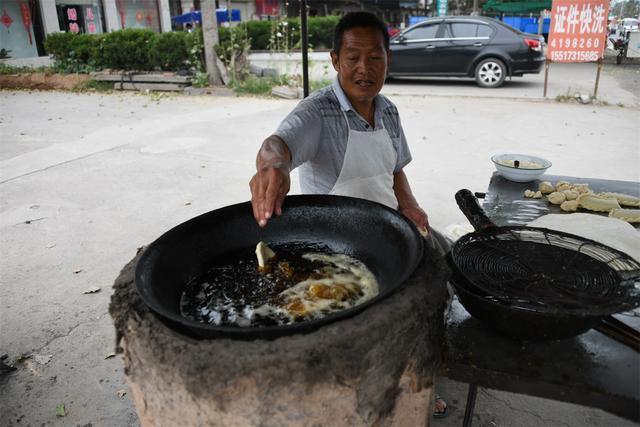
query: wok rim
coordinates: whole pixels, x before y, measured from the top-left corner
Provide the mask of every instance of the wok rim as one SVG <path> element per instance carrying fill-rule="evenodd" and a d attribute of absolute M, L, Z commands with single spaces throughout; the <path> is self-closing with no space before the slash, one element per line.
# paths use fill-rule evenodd
<path fill-rule="evenodd" d="M 197 338 L 211 338 L 215 336 L 223 336 L 231 338 L 260 339 L 274 339 L 282 336 L 310 332 L 330 323 L 340 320 L 345 320 L 354 316 L 380 301 L 388 297 L 402 287 L 404 283 L 413 276 L 424 258 L 424 239 L 411 221 L 399 212 L 385 205 L 364 199 L 333 195 L 292 195 L 286 197 L 283 212 L 284 217 L 287 206 L 329 206 L 325 203 L 330 198 L 337 202 L 337 206 L 356 203 L 369 204 L 371 208 L 386 210 L 407 225 L 411 231 L 413 243 L 417 246 L 413 262 L 406 267 L 405 272 L 396 282 L 380 292 L 373 298 L 353 307 L 330 314 L 321 318 L 298 322 L 286 325 L 257 327 L 253 326 L 246 327 L 234 326 L 218 326 L 189 319 L 182 316 L 153 301 L 150 290 L 145 287 L 141 278 L 144 266 L 149 262 L 151 258 L 157 256 L 157 248 L 162 246 L 164 242 L 171 239 L 177 234 L 215 212 L 220 213 L 245 207 L 248 212 L 252 212 L 250 201 L 241 202 L 209 211 L 187 220 L 169 229 L 147 246 L 136 265 L 134 279 L 136 290 L 147 308 L 152 312 L 158 315 L 161 320 L 169 322 L 179 332 Z"/>

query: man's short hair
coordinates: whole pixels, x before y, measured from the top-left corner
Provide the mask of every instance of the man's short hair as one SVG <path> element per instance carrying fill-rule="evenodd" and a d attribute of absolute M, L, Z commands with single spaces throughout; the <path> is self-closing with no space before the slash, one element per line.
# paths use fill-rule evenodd
<path fill-rule="evenodd" d="M 386 26 L 377 16 L 371 13 L 359 11 L 361 12 L 352 12 L 348 13 L 342 17 L 336 26 L 334 31 L 333 50 L 337 55 L 341 47 L 342 38 L 345 31 L 355 28 L 362 27 L 368 27 L 378 29 L 383 37 L 385 49 L 389 51 L 389 37 Z"/>

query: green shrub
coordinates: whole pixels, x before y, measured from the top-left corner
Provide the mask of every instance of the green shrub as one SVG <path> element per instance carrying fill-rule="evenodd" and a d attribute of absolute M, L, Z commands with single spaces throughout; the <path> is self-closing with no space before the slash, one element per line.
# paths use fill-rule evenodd
<path fill-rule="evenodd" d="M 277 50 L 285 47 L 283 40 L 276 41 L 278 32 L 282 33 L 282 39 L 287 38 L 286 49 L 300 48 L 300 18 L 288 18 L 280 21 L 252 21 L 244 22 L 233 28 L 229 28 L 223 27 L 219 28 L 219 37 L 222 44 L 225 41 L 229 40 L 231 31 L 242 31 L 246 33 L 251 42 L 251 50 L 267 50 L 272 49 Z M 331 48 L 333 43 L 333 34 L 335 26 L 340 18 L 339 16 L 328 16 L 326 17 L 312 17 L 308 19 L 308 25 L 309 41 L 310 45 L 316 48 Z M 282 24 L 286 21 L 286 25 Z"/>
<path fill-rule="evenodd" d="M 309 43 L 313 45 L 317 49 L 329 49 L 333 47 L 333 36 L 334 30 L 340 18 L 339 16 L 327 16 L 325 17 L 319 17 L 309 18 L 308 23 Z"/>
<path fill-rule="evenodd" d="M 206 72 L 204 49 L 202 31 L 199 27 L 193 31 L 192 33 L 184 33 L 187 46 L 189 64 L 198 72 Z"/>
<path fill-rule="evenodd" d="M 45 42 L 45 48 L 55 59 L 54 71 L 69 73 L 76 72 L 85 73 L 106 68 L 112 69 L 146 71 L 192 68 L 197 72 L 204 72 L 205 65 L 202 32 L 199 28 L 191 33 L 183 32 L 155 33 L 150 30 L 127 29 L 99 35 L 75 34 L 66 32 L 49 34 Z M 253 50 L 288 50 L 300 47 L 300 32 L 299 17 L 276 21 L 251 21 L 242 23 L 232 28 L 219 27 L 220 43 L 215 52 L 227 63 L 231 62 L 232 52 L 244 52 L 248 45 Z M 309 44 L 315 48 L 331 47 L 334 28 L 339 18 L 334 16 L 309 18 Z"/>
<path fill-rule="evenodd" d="M 72 48 L 73 39 L 77 36 L 75 34 L 68 32 L 61 32 L 59 33 L 53 33 L 48 35 L 45 41 L 45 48 L 47 52 L 51 55 L 53 55 L 56 60 L 63 60 L 68 58 Z"/>
<path fill-rule="evenodd" d="M 101 45 L 102 56 L 98 62 L 107 68 L 127 70 L 153 70 L 155 67 L 150 57 L 152 40 L 159 35 L 150 30 L 136 29 L 127 29 L 106 34 Z"/>
<path fill-rule="evenodd" d="M 186 68 L 189 55 L 189 47 L 184 33 L 178 32 L 169 32 L 155 35 L 149 42 L 149 54 L 151 63 L 162 70 L 177 70 Z"/>

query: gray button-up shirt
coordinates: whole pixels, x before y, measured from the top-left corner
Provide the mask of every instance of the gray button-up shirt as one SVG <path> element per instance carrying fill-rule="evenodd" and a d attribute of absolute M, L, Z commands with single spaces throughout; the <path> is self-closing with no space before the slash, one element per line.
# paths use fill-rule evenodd
<path fill-rule="evenodd" d="M 282 122 L 274 134 L 282 139 L 291 150 L 293 167 L 300 167 L 299 172 L 302 193 L 310 194 L 328 194 L 335 184 L 342 168 L 347 145 L 349 129 L 343 115 L 346 114 L 351 129 L 364 132 L 380 129 L 383 125 L 389 134 L 397 154 L 397 160 L 394 172 L 398 172 L 411 161 L 411 155 L 396 107 L 389 99 L 379 93 L 375 99 L 375 129 L 354 110 L 336 78 L 333 84 L 314 93 L 300 102 Z"/>

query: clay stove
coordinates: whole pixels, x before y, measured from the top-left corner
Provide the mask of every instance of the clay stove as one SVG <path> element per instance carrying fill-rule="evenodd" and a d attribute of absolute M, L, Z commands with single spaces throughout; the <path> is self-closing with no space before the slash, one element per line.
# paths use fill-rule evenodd
<path fill-rule="evenodd" d="M 116 327 L 118 351 L 124 354 L 125 372 L 142 426 L 413 426 L 428 425 L 433 401 L 433 379 L 437 366 L 445 297 L 446 267 L 436 254 L 427 250 L 423 261 L 414 274 L 398 291 L 353 317 L 328 324 L 311 333 L 285 336 L 271 341 L 261 340 L 246 341 L 226 339 L 195 340 L 174 331 L 161 322 L 145 305 L 135 289 L 134 270 L 140 254 L 125 266 L 115 283 L 110 309 Z"/>

